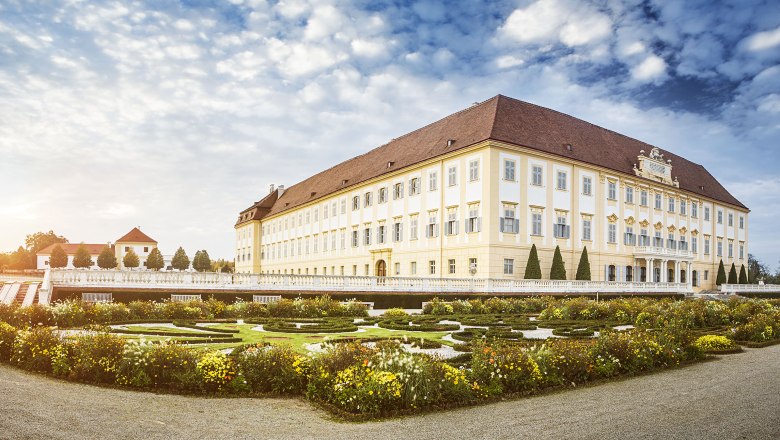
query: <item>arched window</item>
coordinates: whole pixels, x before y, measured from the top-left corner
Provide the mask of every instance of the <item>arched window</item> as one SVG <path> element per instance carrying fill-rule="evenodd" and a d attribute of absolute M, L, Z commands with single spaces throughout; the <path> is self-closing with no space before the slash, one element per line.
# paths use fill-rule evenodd
<path fill-rule="evenodd" d="M 608 281 L 615 281 L 616 279 L 616 266 L 614 265 L 609 265 L 608 268 Z"/>
<path fill-rule="evenodd" d="M 633 267 L 631 266 L 626 266 L 625 269 L 625 281 L 631 282 L 632 280 L 633 282 Z"/>

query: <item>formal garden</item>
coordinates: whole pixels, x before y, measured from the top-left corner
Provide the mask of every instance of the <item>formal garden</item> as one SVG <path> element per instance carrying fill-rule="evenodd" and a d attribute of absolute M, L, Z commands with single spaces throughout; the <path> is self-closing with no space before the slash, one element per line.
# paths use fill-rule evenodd
<path fill-rule="evenodd" d="M 497 298 L 448 301 L 433 299 L 416 315 L 397 308 L 370 315 L 365 305 L 357 302 L 340 303 L 326 296 L 313 299 L 282 300 L 268 304 L 241 302 L 229 304 L 220 301 L 100 303 L 65 301 L 49 306 L 0 305 L 0 361 L 23 369 L 75 381 L 153 391 L 226 396 L 297 395 L 349 420 L 400 415 L 493 401 L 669 368 L 707 359 L 712 354 L 738 353 L 745 348 L 780 343 L 780 301 L 736 298 L 724 301 L 625 298 L 598 302 L 590 299 L 541 297 L 505 299 Z"/>

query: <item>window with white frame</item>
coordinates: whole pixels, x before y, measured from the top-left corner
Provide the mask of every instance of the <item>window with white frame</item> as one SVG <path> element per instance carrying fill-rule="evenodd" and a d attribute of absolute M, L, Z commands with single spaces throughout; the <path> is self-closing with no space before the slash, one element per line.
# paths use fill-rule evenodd
<path fill-rule="evenodd" d="M 592 181 L 591 177 L 583 177 L 582 186 L 582 194 L 588 196 L 592 195 Z"/>
<path fill-rule="evenodd" d="M 668 200 L 668 212 L 673 213 L 675 212 L 675 198 L 671 197 L 669 197 Z"/>
<path fill-rule="evenodd" d="M 445 224 L 445 235 L 454 235 L 458 234 L 457 208 L 449 208 L 447 211 L 447 220 Z"/>
<path fill-rule="evenodd" d="M 592 220 L 589 218 L 585 218 L 582 222 L 583 229 L 582 232 L 582 239 L 585 240 L 592 240 L 592 236 L 591 232 L 592 228 Z"/>
<path fill-rule="evenodd" d="M 533 166 L 532 167 L 532 171 L 531 178 L 532 176 L 531 184 L 537 186 L 542 186 L 543 178 L 543 171 L 541 166 L 535 165 Z"/>
<path fill-rule="evenodd" d="M 634 191 L 633 187 L 630 186 L 626 186 L 625 203 L 632 204 L 634 203 Z"/>
<path fill-rule="evenodd" d="M 655 196 L 655 209 L 659 209 L 658 210 L 662 209 L 662 196 L 660 193 L 656 193 Z"/>
<path fill-rule="evenodd" d="M 346 229 L 341 229 L 340 234 L 340 247 L 342 250 L 346 248 Z"/>
<path fill-rule="evenodd" d="M 469 265 L 468 267 L 469 271 L 473 271 L 472 270 L 476 271 L 477 269 L 477 258 L 472 258 L 474 257 L 470 258 L 469 259 Z"/>
<path fill-rule="evenodd" d="M 417 274 L 417 262 L 415 261 L 411 262 L 410 263 L 410 275 L 414 276 L 415 275 Z"/>
<path fill-rule="evenodd" d="M 710 236 L 705 235 L 703 241 L 704 239 L 704 253 L 705 255 L 709 255 L 710 254 L 711 238 Z"/>
<path fill-rule="evenodd" d="M 610 200 L 617 200 L 617 195 L 616 197 L 617 191 L 617 186 L 616 182 L 608 182 L 608 191 L 607 198 Z"/>
<path fill-rule="evenodd" d="M 697 218 L 698 216 L 698 204 L 695 202 L 691 202 L 691 217 L 693 218 Z"/>
<path fill-rule="evenodd" d="M 648 192 L 645 190 L 641 190 L 640 193 L 640 205 L 643 206 L 648 206 Z"/>
<path fill-rule="evenodd" d="M 341 208 L 340 209 L 341 214 L 345 214 L 346 212 L 346 198 L 342 198 L 340 204 Z M 299 218 L 299 222 L 300 224 L 300 220 Z"/>
<path fill-rule="evenodd" d="M 687 207 L 687 202 L 684 200 L 680 200 L 679 213 L 682 215 L 686 215 Z"/>
<path fill-rule="evenodd" d="M 377 228 L 377 244 L 384 244 L 385 242 L 385 226 L 384 224 L 380 224 Z"/>
<path fill-rule="evenodd" d="M 609 225 L 608 223 L 608 243 L 615 244 L 616 242 L 616 236 L 617 234 L 616 229 L 616 224 L 614 224 L 610 223 Z"/>
<path fill-rule="evenodd" d="M 744 228 L 744 216 L 740 215 L 739 220 L 739 229 L 743 230 Z"/>
<path fill-rule="evenodd" d="M 688 249 L 688 245 L 685 234 L 680 233 L 678 244 L 678 249 L 685 251 L 689 250 Z"/>
<path fill-rule="evenodd" d="M 655 233 L 654 242 L 654 246 L 657 247 L 662 248 L 664 244 L 661 231 L 656 231 Z"/>
<path fill-rule="evenodd" d="M 313 251 L 314 253 L 318 253 L 319 234 L 315 234 L 313 237 Z"/>
<path fill-rule="evenodd" d="M 364 195 L 364 207 L 368 207 L 372 206 L 373 198 L 373 193 L 371 192 L 366 192 Z"/>
<path fill-rule="evenodd" d="M 417 215 L 413 215 L 411 216 L 410 217 L 410 240 L 416 240 L 418 237 L 418 217 Z"/>
<path fill-rule="evenodd" d="M 318 215 L 319 217 L 319 211 L 318 209 L 314 209 L 313 212 L 313 220 L 314 222 L 318 222 L 319 220 Z"/>
<path fill-rule="evenodd" d="M 371 245 L 372 237 L 371 228 L 367 226 L 367 227 L 364 228 L 364 245 L 367 246 Z"/>
<path fill-rule="evenodd" d="M 728 258 L 731 259 L 733 258 L 733 249 L 734 247 L 733 240 L 728 240 Z"/>
<path fill-rule="evenodd" d="M 710 207 L 706 206 L 704 208 L 704 220 L 706 221 L 710 221 Z"/>
<path fill-rule="evenodd" d="M 426 237 L 429 238 L 438 237 L 439 233 L 438 216 L 436 211 L 429 212 L 429 217 L 428 222 L 426 226 Z"/>
<path fill-rule="evenodd" d="M 331 233 L 331 248 L 333 251 L 337 250 L 337 234 L 335 230 L 334 229 Z"/>
<path fill-rule="evenodd" d="M 410 190 L 409 195 L 411 196 L 419 194 L 421 190 L 420 178 L 416 177 L 410 180 Z"/>
<path fill-rule="evenodd" d="M 403 198 L 404 194 L 404 184 L 401 182 L 394 184 L 393 189 L 393 199 L 395 200 Z"/>
<path fill-rule="evenodd" d="M 473 160 L 469 162 L 469 179 L 470 181 L 474 181 L 479 180 L 479 160 Z"/>
<path fill-rule="evenodd" d="M 468 217 L 466 221 L 466 233 L 475 232 L 481 232 L 481 217 L 479 217 L 479 204 L 473 204 L 468 206 Z"/>
<path fill-rule="evenodd" d="M 386 203 L 387 201 L 387 187 L 383 187 L 379 189 L 378 196 L 378 203 Z"/>
<path fill-rule="evenodd" d="M 532 224 L 532 235 L 538 236 L 542 236 L 542 212 L 532 212 L 531 216 Z"/>
<path fill-rule="evenodd" d="M 717 251 L 716 256 L 718 257 L 722 257 L 723 255 L 723 247 L 722 238 L 718 238 L 717 241 Z"/>
<path fill-rule="evenodd" d="M 503 271 L 504 275 L 513 275 L 514 271 L 514 259 L 509 259 L 505 258 L 504 261 L 503 267 Z"/>
<path fill-rule="evenodd" d="M 567 224 L 567 220 L 566 215 L 558 214 L 556 217 L 557 222 L 553 225 L 554 237 L 557 238 L 563 238 L 568 239 L 570 236 L 570 228 Z"/>
<path fill-rule="evenodd" d="M 401 221 L 401 219 L 396 219 L 393 225 L 393 241 L 398 242 L 402 241 L 403 239 L 403 225 Z"/>
<path fill-rule="evenodd" d="M 633 227 L 631 226 L 626 226 L 624 236 L 624 244 L 627 245 L 632 245 L 630 246 L 636 245 L 636 237 L 634 233 L 633 232 Z"/>
<path fill-rule="evenodd" d="M 436 261 L 434 260 L 429 260 L 429 274 L 431 275 L 435 275 L 436 273 Z"/>
<path fill-rule="evenodd" d="M 305 249 L 305 253 L 307 256 L 310 252 L 310 247 L 311 237 L 307 236 L 304 241 Z"/>
<path fill-rule="evenodd" d="M 328 250 L 328 232 L 323 232 L 322 237 L 323 243 L 322 248 L 323 252 L 327 252 Z"/>
<path fill-rule="evenodd" d="M 351 241 L 352 247 L 358 247 L 359 243 L 359 232 L 357 229 L 353 229 L 352 232 L 352 243 Z"/>
<path fill-rule="evenodd" d="M 728 225 L 729 227 L 733 227 L 733 213 L 729 213 L 728 216 Z"/>
<path fill-rule="evenodd" d="M 744 260 L 744 242 L 740 242 L 739 247 L 739 258 L 740 260 Z"/>
<path fill-rule="evenodd" d="M 674 232 L 669 232 L 668 235 L 667 244 L 667 248 L 670 249 L 676 249 L 677 247 L 677 243 L 675 239 L 675 235 Z"/>
<path fill-rule="evenodd" d="M 516 216 L 516 207 L 513 205 L 504 205 L 503 209 L 504 211 L 504 216 L 500 220 L 500 232 L 507 233 L 517 234 L 519 231 L 519 219 L 515 218 Z"/>
<path fill-rule="evenodd" d="M 352 201 L 352 210 L 354 211 L 359 209 L 360 207 L 360 200 L 359 196 L 353 196 Z M 307 211 L 307 223 L 309 222 L 308 213 Z"/>
<path fill-rule="evenodd" d="M 692 236 L 691 239 L 691 252 L 695 254 L 698 252 L 698 237 L 694 236 Z"/>
<path fill-rule="evenodd" d="M 457 185 L 457 168 L 456 166 L 452 166 L 448 168 L 448 186 L 453 186 Z"/>
<path fill-rule="evenodd" d="M 723 211 L 719 209 L 718 211 L 717 209 L 717 224 L 723 224 Z"/>
<path fill-rule="evenodd" d="M 563 171 L 558 171 L 557 174 L 557 189 L 560 190 L 566 190 L 567 188 L 567 173 Z"/>
<path fill-rule="evenodd" d="M 516 181 L 516 161 L 507 159 L 504 162 L 504 180 L 509 181 Z"/>
<path fill-rule="evenodd" d="M 331 217 L 335 217 L 337 214 L 337 202 L 335 201 L 334 200 L 331 204 Z"/>
<path fill-rule="evenodd" d="M 437 190 L 438 180 L 438 173 L 435 171 L 433 171 L 428 174 L 429 190 L 429 191 L 433 191 Z"/>
<path fill-rule="evenodd" d="M 456 272 L 456 263 L 455 259 L 449 259 L 448 262 L 448 273 L 451 274 L 455 274 Z"/>

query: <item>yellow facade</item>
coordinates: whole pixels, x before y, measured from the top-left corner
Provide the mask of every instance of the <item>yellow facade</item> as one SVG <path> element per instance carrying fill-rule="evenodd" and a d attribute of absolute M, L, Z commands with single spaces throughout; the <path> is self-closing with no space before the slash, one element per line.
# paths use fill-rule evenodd
<path fill-rule="evenodd" d="M 693 282 L 695 290 L 714 288 L 719 260 L 726 265 L 747 266 L 748 211 L 679 189 L 670 179 L 658 182 L 604 168 L 514 145 L 491 141 L 486 141 L 361 183 L 289 210 L 236 225 L 236 272 L 249 273 L 466 278 L 470 277 L 522 279 L 532 243 L 538 248 L 543 278 L 548 278 L 555 246 L 560 246 L 569 279 L 574 279 L 582 248 L 587 246 L 593 280 Z M 503 220 L 508 211 L 513 214 L 519 229 L 514 232 L 512 222 Z M 554 238 L 554 229 L 564 233 L 568 229 L 568 238 Z M 646 246 L 641 246 L 641 232 L 650 239 Z M 655 207 L 656 194 L 661 196 L 660 210 Z M 446 224 L 452 217 L 456 222 L 451 231 Z M 590 225 L 590 237 L 584 237 L 587 221 Z M 411 186 L 416 185 L 420 191 L 410 195 Z M 353 209 L 353 198 L 358 197 L 358 209 Z M 402 184 L 402 194 L 396 194 L 397 184 Z M 625 235 L 632 230 L 634 243 Z M 647 269 L 649 261 L 658 272 Z M 449 181 L 454 167 L 454 185 Z M 352 240 L 357 232 L 357 247 Z"/>

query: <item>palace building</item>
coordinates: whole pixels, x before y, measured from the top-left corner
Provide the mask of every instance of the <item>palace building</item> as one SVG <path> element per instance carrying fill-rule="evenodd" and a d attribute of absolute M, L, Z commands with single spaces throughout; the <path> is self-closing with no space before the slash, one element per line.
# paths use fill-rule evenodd
<path fill-rule="evenodd" d="M 532 244 L 537 245 L 544 280 L 549 274 L 555 247 L 560 246 L 569 279 L 573 280 L 583 247 L 588 249 L 593 281 L 684 282 L 694 290 L 714 288 L 718 264 L 748 264 L 748 209 L 730 194 L 704 167 L 665 150 L 553 110 L 499 95 L 400 137 L 369 152 L 336 165 L 288 188 L 272 186 L 269 194 L 240 213 L 236 225 L 236 272 L 245 273 L 312 275 L 522 279 Z"/>

